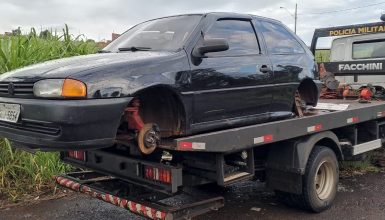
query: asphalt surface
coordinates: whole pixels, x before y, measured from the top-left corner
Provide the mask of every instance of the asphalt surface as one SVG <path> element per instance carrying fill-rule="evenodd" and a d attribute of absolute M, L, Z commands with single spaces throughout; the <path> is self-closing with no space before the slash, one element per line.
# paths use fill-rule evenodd
<path fill-rule="evenodd" d="M 224 196 L 226 200 L 226 206 L 218 211 L 214 211 L 197 218 L 198 220 L 247 219 L 312 219 L 316 220 L 325 219 L 351 220 L 358 219 L 368 219 L 378 220 L 385 219 L 385 173 L 371 173 L 352 177 L 341 178 L 337 197 L 334 205 L 331 209 L 319 214 L 310 213 L 297 209 L 289 208 L 277 201 L 273 193 L 266 190 L 262 184 L 254 182 L 245 182 L 220 191 Z M 49 220 L 53 219 L 66 220 L 70 219 L 79 220 L 104 219 L 145 219 L 132 215 L 125 210 L 83 195 L 72 194 L 61 199 L 46 201 L 37 204 L 11 208 L 0 211 L 0 219 L 9 220 L 40 219 L 43 220 Z"/>

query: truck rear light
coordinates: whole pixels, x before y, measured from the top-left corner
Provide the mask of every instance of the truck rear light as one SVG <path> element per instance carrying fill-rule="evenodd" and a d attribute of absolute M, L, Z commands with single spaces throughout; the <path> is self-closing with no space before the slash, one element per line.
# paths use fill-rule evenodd
<path fill-rule="evenodd" d="M 146 165 L 144 167 L 144 177 L 147 179 L 154 181 L 163 182 L 161 183 L 171 184 L 172 177 L 171 172 L 171 170 L 166 169 L 162 168 L 158 168 Z"/>
<path fill-rule="evenodd" d="M 68 151 L 68 157 L 71 158 L 82 161 L 86 161 L 86 152 L 84 151 Z"/>

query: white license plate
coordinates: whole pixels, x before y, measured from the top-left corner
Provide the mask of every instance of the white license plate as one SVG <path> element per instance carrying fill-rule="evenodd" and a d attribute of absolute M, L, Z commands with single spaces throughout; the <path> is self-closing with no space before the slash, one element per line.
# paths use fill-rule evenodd
<path fill-rule="evenodd" d="M 0 103 L 0 121 L 3 121 L 16 123 L 18 120 L 20 113 L 20 105 L 18 104 L 14 104 Z"/>

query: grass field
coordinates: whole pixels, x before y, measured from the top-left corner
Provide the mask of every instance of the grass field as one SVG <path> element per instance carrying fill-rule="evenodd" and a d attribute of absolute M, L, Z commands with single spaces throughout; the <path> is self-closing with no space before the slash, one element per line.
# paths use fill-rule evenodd
<path fill-rule="evenodd" d="M 43 37 L 37 35 L 36 31 L 33 28 L 30 33 L 26 35 L 10 36 L 6 36 L 0 37 L 0 73 L 2 73 L 25 66 L 49 60 L 61 58 L 92 53 L 96 52 L 98 49 L 95 43 L 91 41 L 86 41 L 80 40 L 82 36 L 73 37 L 69 32 L 67 25 L 63 30 L 63 35 L 57 35 L 49 32 Z"/>
<path fill-rule="evenodd" d="M 34 155 L 11 148 L 11 145 L 8 140 L 0 139 L 0 199 L 6 200 L 17 201 L 25 195 L 31 193 L 37 193 L 45 189 L 52 189 L 53 185 L 52 176 L 62 172 L 68 171 L 70 167 L 60 162 L 59 157 L 57 153 L 45 153 L 39 152 Z M 38 35 L 33 28 L 29 34 L 13 36 L 0 36 L 0 74 L 9 71 L 25 66 L 49 60 L 79 55 L 94 53 L 98 50 L 97 45 L 92 41 L 87 41 L 81 40 L 82 36 L 73 36 L 69 33 L 67 25 L 60 35 L 45 31 L 45 35 Z"/>

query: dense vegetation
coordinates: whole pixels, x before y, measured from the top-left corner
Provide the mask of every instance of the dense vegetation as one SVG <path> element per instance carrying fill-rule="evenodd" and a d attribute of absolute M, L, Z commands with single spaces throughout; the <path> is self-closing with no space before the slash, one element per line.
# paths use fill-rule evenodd
<path fill-rule="evenodd" d="M 97 45 L 92 41 L 87 41 L 81 40 L 81 36 L 74 37 L 69 33 L 67 25 L 61 35 L 53 34 L 48 31 L 42 32 L 42 34 L 37 35 L 35 29 L 32 29 L 29 34 L 25 35 L 6 36 L 0 37 L 0 73 L 2 73 L 25 66 L 49 60 L 61 58 L 92 53 L 97 52 Z"/>
<path fill-rule="evenodd" d="M 95 42 L 82 40 L 82 36 L 75 37 L 70 34 L 66 25 L 61 35 L 48 31 L 43 31 L 38 35 L 34 28 L 28 34 L 24 35 L 20 32 L 14 31 L 12 36 L 0 36 L 0 73 L 2 73 L 25 66 L 49 60 L 79 55 L 94 53 L 98 50 L 97 46 Z M 70 169 L 70 167 L 61 163 L 57 153 L 43 153 L 39 152 L 34 155 L 18 150 L 12 149 L 8 140 L 0 139 L 0 200 L 8 200 L 17 201 L 24 195 L 31 193 L 38 193 L 45 189 L 54 187 L 51 177 L 58 173 L 64 172 Z"/>

